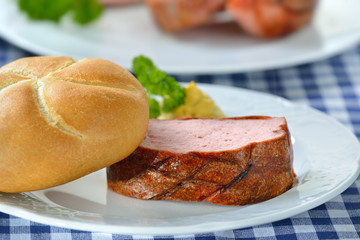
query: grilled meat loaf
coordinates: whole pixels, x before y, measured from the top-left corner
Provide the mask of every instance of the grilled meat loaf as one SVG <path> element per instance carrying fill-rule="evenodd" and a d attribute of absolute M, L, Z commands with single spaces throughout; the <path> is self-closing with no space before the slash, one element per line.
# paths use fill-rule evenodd
<path fill-rule="evenodd" d="M 157 200 L 198 201 L 205 200 L 212 203 L 226 205 L 242 205 L 260 202 L 278 196 L 292 187 L 294 179 L 293 166 L 293 152 L 290 140 L 290 135 L 285 118 L 281 117 L 252 116 L 246 117 L 215 119 L 199 119 L 195 118 L 166 120 L 150 120 L 146 137 L 137 149 L 128 157 L 123 160 L 108 167 L 107 171 L 108 187 L 116 192 L 135 198 Z"/>

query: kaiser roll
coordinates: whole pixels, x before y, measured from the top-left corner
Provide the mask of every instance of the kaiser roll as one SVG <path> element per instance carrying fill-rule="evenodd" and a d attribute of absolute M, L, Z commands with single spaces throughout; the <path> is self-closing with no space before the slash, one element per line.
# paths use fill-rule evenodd
<path fill-rule="evenodd" d="M 19 59 L 0 68 L 0 192 L 19 192 L 39 190 L 63 184 L 110 165 L 126 157 L 137 148 L 145 135 L 148 124 L 149 108 L 146 94 L 142 86 L 133 75 L 123 68 L 109 61 L 101 59 L 84 59 L 77 62 L 70 57 L 31 57 Z"/>

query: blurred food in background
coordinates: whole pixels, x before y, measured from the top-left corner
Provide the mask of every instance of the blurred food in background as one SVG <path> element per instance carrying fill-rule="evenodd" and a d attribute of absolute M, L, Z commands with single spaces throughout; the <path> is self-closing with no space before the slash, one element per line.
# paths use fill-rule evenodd
<path fill-rule="evenodd" d="M 136 4 L 145 2 L 145 0 L 100 0 L 100 3 L 105 6 L 123 6 L 132 4 Z"/>
<path fill-rule="evenodd" d="M 89 23 L 97 19 L 102 15 L 103 11 L 103 5 L 97 0 L 36 0 L 16 0 L 20 10 L 27 14 L 28 17 L 33 20 L 47 20 L 57 22 L 59 22 L 65 15 L 70 14 L 74 22 L 84 25 Z"/>
<path fill-rule="evenodd" d="M 23 11 L 32 19 L 59 21 L 65 15 L 70 13 L 75 22 L 82 24 L 87 24 L 94 21 L 100 17 L 104 8 L 124 8 L 134 4 L 144 4 L 150 11 L 156 24 L 163 30 L 169 33 L 191 29 L 201 26 L 210 25 L 215 25 L 225 20 L 235 22 L 239 25 L 239 30 L 242 29 L 247 33 L 253 36 L 264 39 L 272 39 L 286 36 L 301 29 L 309 24 L 313 17 L 317 4 L 318 0 L 55 0 L 51 1 L 45 0 L 17 0 L 20 8 Z"/>
<path fill-rule="evenodd" d="M 316 6 L 317 0 L 228 0 L 226 6 L 227 11 L 231 13 L 242 28 L 247 32 L 255 36 L 262 38 L 275 38 L 284 36 L 296 31 L 307 25 L 311 20 Z"/>
<path fill-rule="evenodd" d="M 212 24 L 216 23 L 217 19 L 224 19 L 216 17 L 221 13 L 226 12 L 232 16 L 231 21 L 235 21 L 248 33 L 257 37 L 264 38 L 274 38 L 281 37 L 300 29 L 308 24 L 311 20 L 316 6 L 317 0 L 147 0 L 146 2 L 154 17 L 160 27 L 167 31 L 176 31 L 211 23 Z"/>
<path fill-rule="evenodd" d="M 182 30 L 211 23 L 213 19 L 214 14 L 218 13 L 224 10 L 225 6 L 226 0 L 147 0 L 146 3 L 160 27 L 166 31 L 175 31 Z"/>

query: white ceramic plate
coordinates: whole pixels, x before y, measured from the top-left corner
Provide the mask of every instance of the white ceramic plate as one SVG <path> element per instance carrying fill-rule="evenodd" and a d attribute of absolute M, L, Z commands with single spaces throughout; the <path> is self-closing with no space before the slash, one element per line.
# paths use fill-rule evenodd
<path fill-rule="evenodd" d="M 211 27 L 206 27 L 175 34 L 166 34 L 157 27 L 150 14 L 144 6 L 137 6 L 107 10 L 101 19 L 94 24 L 84 28 L 78 26 L 66 19 L 59 25 L 47 22 L 40 22 L 28 21 L 25 16 L 18 11 L 13 0 L 1 0 L 0 5 L 0 35 L 8 41 L 36 54 L 45 55 L 68 55 L 80 59 L 84 57 L 97 57 L 109 59 L 129 69 L 133 58 L 139 54 L 143 54 L 153 59 L 160 68 L 168 73 L 179 74 L 223 73 L 269 69 L 288 66 L 315 61 L 337 54 L 355 44 L 360 40 L 360 15 L 358 11 L 360 7 L 360 0 L 326 0 L 322 1 L 312 25 L 286 38 L 273 41 L 264 41 L 250 37 L 241 32 L 236 24 L 223 24 Z"/>
<path fill-rule="evenodd" d="M 102 170 L 62 186 L 40 191 L 18 194 L 0 194 L 0 211 L 41 223 L 57 226 L 82 230 L 127 234 L 153 234 L 157 235 L 172 234 L 185 234 L 216 231 L 241 228 L 271 222 L 289 217 L 315 207 L 329 200 L 338 195 L 353 183 L 359 173 L 360 147 L 359 142 L 353 134 L 335 120 L 324 114 L 305 106 L 293 104 L 286 100 L 274 96 L 242 89 L 221 86 L 200 84 L 199 86 L 213 97 L 228 116 L 255 115 L 286 116 L 294 145 L 294 169 L 298 176 L 299 184 L 285 193 L 271 200 L 256 204 L 244 206 L 219 206 L 204 202 L 204 203 L 139 200 L 119 195 L 107 189 L 105 171 Z"/>

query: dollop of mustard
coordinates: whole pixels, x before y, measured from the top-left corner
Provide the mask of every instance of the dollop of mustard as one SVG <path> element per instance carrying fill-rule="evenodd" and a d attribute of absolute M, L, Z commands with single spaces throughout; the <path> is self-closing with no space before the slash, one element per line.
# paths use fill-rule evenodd
<path fill-rule="evenodd" d="M 215 103 L 213 99 L 204 92 L 199 89 L 196 84 L 192 81 L 186 86 L 185 91 L 185 95 L 184 104 L 174 109 L 172 112 L 168 113 L 162 112 L 159 118 L 163 119 L 167 119 L 187 117 L 211 118 L 222 118 L 226 116 L 219 107 Z"/>

